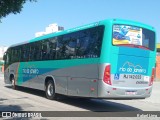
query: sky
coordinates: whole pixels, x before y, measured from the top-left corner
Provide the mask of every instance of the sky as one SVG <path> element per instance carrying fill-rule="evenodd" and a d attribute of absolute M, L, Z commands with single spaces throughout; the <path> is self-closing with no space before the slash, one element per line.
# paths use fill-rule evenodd
<path fill-rule="evenodd" d="M 22 10 L 20 14 L 11 14 L 1 20 L 0 27 L 0 46 L 9 46 L 13 44 L 24 42 L 34 38 L 36 32 L 45 31 L 45 29 L 49 24 L 56 23 L 60 26 L 62 26 L 66 29 L 68 29 L 95 22 L 106 19 L 117 18 L 136 21 L 147 24 L 152 26 L 156 29 L 157 33 L 157 42 L 160 42 L 160 13 L 159 15 L 160 9 L 160 0 L 37 0 L 37 2 L 29 2 L 25 3 Z"/>

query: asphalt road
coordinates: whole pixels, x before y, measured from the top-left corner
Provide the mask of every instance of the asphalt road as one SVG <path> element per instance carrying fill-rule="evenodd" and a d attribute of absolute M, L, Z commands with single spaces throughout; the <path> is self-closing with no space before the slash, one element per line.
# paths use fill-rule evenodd
<path fill-rule="evenodd" d="M 117 111 L 120 112 L 128 112 L 139 111 L 137 112 L 146 111 L 160 111 L 160 82 L 154 82 L 153 90 L 152 93 L 151 97 L 146 99 L 140 100 L 99 100 L 95 99 L 87 100 L 75 98 L 65 97 L 59 97 L 61 98 L 55 101 L 53 100 L 49 100 L 45 98 L 45 93 L 41 91 L 31 89 L 21 88 L 18 90 L 14 90 L 9 86 L 5 86 L 2 73 L 0 73 L 0 111 L 102 111 L 115 112 L 115 115 Z M 103 117 L 99 117 L 96 119 L 106 119 Z M 128 120 L 131 118 L 123 118 L 123 120 Z M 64 119 L 59 117 L 58 117 L 57 120 Z M 68 117 L 65 119 L 67 119 L 71 120 L 72 119 Z M 81 118 L 72 118 L 75 120 Z M 117 118 L 112 118 L 112 120 L 113 120 Z M 90 118 L 85 118 L 88 119 L 92 119 Z"/>

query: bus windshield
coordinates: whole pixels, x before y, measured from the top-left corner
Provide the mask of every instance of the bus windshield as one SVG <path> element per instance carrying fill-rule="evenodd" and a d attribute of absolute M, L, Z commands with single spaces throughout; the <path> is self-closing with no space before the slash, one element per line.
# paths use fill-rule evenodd
<path fill-rule="evenodd" d="M 113 45 L 122 46 L 134 47 L 138 48 L 151 50 L 154 51 L 155 49 L 155 33 L 153 31 L 143 28 L 135 26 L 126 25 L 122 25 L 116 24 L 118 25 L 113 25 L 113 41 L 112 39 Z"/>

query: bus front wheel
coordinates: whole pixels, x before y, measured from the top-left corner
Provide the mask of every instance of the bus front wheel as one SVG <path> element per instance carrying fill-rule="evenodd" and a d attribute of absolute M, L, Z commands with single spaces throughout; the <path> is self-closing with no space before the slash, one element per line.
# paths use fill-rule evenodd
<path fill-rule="evenodd" d="M 46 85 L 46 91 L 45 89 L 46 97 L 51 100 L 52 100 L 57 98 L 57 94 L 55 92 L 55 86 L 53 80 L 49 80 Z"/>

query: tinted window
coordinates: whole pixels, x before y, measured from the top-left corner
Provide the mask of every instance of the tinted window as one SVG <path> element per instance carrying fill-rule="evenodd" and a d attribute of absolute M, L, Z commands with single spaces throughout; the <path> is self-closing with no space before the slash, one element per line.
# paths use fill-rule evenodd
<path fill-rule="evenodd" d="M 29 57 L 29 61 L 34 61 L 35 59 L 36 52 L 35 47 L 35 43 L 31 43 L 33 44 L 30 43 L 30 52 Z"/>
<path fill-rule="evenodd" d="M 80 58 L 91 58 L 100 57 L 101 46 L 103 37 L 104 27 L 105 26 L 97 26 L 99 27 L 91 28 L 86 30 L 80 31 L 80 33 L 79 37 L 77 41 L 77 57 Z"/>
<path fill-rule="evenodd" d="M 48 42 L 49 41 L 45 40 L 41 42 L 42 46 L 41 47 L 41 56 L 42 60 L 47 60 L 48 58 L 48 49 L 47 51 Z"/>
<path fill-rule="evenodd" d="M 56 59 L 56 49 L 57 41 L 57 37 L 53 37 L 55 38 L 50 38 L 48 41 L 47 45 L 48 51 L 47 53 L 49 54 L 48 59 L 51 60 Z"/>
<path fill-rule="evenodd" d="M 41 51 L 43 50 L 41 50 L 42 46 L 41 41 L 37 41 L 39 42 L 35 42 L 35 47 L 34 45 L 35 49 L 34 47 L 35 51 L 34 54 L 35 52 L 35 60 L 37 60 L 37 61 L 42 59 Z"/>
<path fill-rule="evenodd" d="M 68 59 L 73 59 L 76 55 L 76 49 L 78 34 L 77 33 L 74 33 L 70 34 L 70 37 L 67 42 L 66 46 L 65 53 Z"/>
<path fill-rule="evenodd" d="M 20 49 L 18 47 L 14 47 L 12 50 L 12 61 L 14 62 L 18 62 L 20 59 Z"/>
<path fill-rule="evenodd" d="M 142 29 L 142 46 L 144 46 L 148 48 L 153 51 L 154 51 L 155 47 L 155 32 L 151 31 L 147 29 Z"/>
<path fill-rule="evenodd" d="M 65 53 L 66 41 L 63 41 L 63 36 L 59 36 L 57 41 L 56 50 L 56 59 L 65 59 L 66 58 Z"/>
<path fill-rule="evenodd" d="M 104 30 L 104 26 L 98 26 L 96 27 L 95 27 L 79 31 L 70 33 L 63 35 L 47 39 L 30 43 L 14 47 L 9 49 L 7 53 L 7 62 L 12 62 L 10 63 L 21 61 L 33 61 L 50 60 L 59 59 L 57 60 L 65 59 L 69 59 L 88 58 L 93 58 L 100 57 L 101 46 L 103 37 Z"/>

